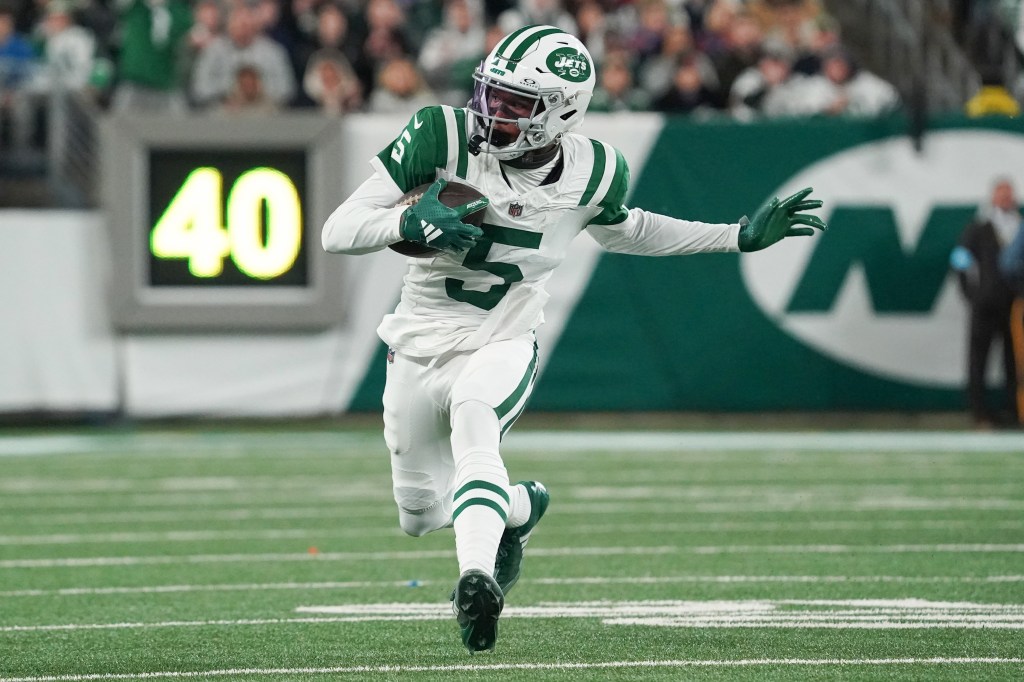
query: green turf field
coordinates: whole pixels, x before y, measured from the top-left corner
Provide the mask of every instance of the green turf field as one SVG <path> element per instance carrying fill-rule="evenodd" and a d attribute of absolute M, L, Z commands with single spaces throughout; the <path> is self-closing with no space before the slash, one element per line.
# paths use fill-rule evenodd
<path fill-rule="evenodd" d="M 37 435 L 0 433 L 0 680 L 226 679 L 239 680 L 679 680 L 1022 680 L 1024 671 L 1024 435 L 947 432 L 707 433 L 513 431 L 506 439 L 505 456 L 512 479 L 538 478 L 552 491 L 551 508 L 529 545 L 522 581 L 508 597 L 496 653 L 470 656 L 463 648 L 447 601 L 457 570 L 450 531 L 417 539 L 401 535 L 392 502 L 387 454 L 376 431 L 222 430 L 201 427 L 191 431 L 64 431 Z"/>

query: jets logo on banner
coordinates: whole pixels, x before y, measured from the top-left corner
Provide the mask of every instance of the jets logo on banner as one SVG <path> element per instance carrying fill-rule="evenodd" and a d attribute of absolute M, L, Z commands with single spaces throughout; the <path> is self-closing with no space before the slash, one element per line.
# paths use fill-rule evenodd
<path fill-rule="evenodd" d="M 836 361 L 885 378 L 938 388 L 960 388 L 964 382 L 966 310 L 949 266 L 950 253 L 978 205 L 988 200 L 995 177 L 1024 178 L 1024 136 L 992 130 L 942 130 L 929 133 L 920 152 L 908 137 L 894 137 L 844 150 L 805 168 L 772 192 L 780 198 L 809 185 L 825 206 L 817 213 L 829 223 L 829 231 L 811 238 L 791 238 L 764 251 L 740 256 L 745 286 L 763 313 L 789 334 Z"/>

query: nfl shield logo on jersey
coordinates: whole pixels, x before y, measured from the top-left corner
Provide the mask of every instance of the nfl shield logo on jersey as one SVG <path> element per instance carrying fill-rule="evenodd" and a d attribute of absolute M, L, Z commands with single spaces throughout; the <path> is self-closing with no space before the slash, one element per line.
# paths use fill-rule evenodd
<path fill-rule="evenodd" d="M 516 202 L 514 202 L 509 205 L 508 210 L 508 214 L 512 217 L 517 217 L 521 216 L 524 208 L 523 204 Z"/>

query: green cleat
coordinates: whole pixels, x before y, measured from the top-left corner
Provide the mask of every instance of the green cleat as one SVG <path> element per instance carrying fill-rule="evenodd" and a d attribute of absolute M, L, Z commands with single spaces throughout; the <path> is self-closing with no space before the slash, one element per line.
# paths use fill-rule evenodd
<path fill-rule="evenodd" d="M 525 486 L 531 502 L 531 510 L 529 519 L 524 525 L 514 528 L 506 528 L 499 543 L 495 566 L 495 579 L 505 595 L 516 583 L 520 576 L 524 550 L 531 534 L 548 507 L 550 498 L 548 491 L 542 483 L 533 481 L 522 481 L 516 484 Z"/>
<path fill-rule="evenodd" d="M 485 572 L 480 570 L 469 570 L 461 576 L 452 595 L 453 607 L 460 628 L 463 643 L 471 653 L 495 649 L 498 630 L 498 620 L 504 605 L 503 594 L 497 582 Z"/>

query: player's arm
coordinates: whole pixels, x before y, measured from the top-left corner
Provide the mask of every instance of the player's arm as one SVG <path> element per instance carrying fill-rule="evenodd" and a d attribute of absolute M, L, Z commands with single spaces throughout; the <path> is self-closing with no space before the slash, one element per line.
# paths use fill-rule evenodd
<path fill-rule="evenodd" d="M 327 252 L 357 255 L 381 250 L 388 245 L 402 240 L 403 217 L 407 207 L 395 207 L 395 203 L 410 189 L 436 179 L 437 168 L 445 166 L 447 137 L 444 119 L 439 107 L 428 107 L 417 112 L 398 136 L 370 161 L 375 173 L 334 211 L 325 223 L 322 233 L 322 245 Z"/>
<path fill-rule="evenodd" d="M 654 256 L 717 252 L 756 251 L 767 247 L 786 237 L 811 235 L 815 229 L 823 230 L 827 227 L 819 217 L 804 212 L 822 206 L 820 201 L 806 199 L 811 190 L 806 189 L 782 200 L 774 198 L 758 210 L 752 219 L 742 218 L 736 223 L 709 223 L 679 219 L 635 208 L 627 209 L 623 203 L 628 177 L 628 170 L 619 186 L 615 185 L 601 206 L 602 212 L 592 219 L 587 231 L 605 248 L 616 252 Z"/>
<path fill-rule="evenodd" d="M 629 182 L 629 170 L 621 154 L 616 151 L 615 160 L 616 165 L 615 174 L 606 195 L 595 208 L 600 212 L 591 218 L 587 230 L 602 247 L 613 252 L 653 256 L 728 251 L 737 251 L 739 224 L 712 224 L 678 219 L 637 208 L 627 208 L 624 204 Z"/>
<path fill-rule="evenodd" d="M 613 225 L 591 225 L 586 229 L 602 247 L 612 252 L 640 255 L 658 256 L 737 251 L 739 224 L 719 224 L 682 220 L 636 208 L 625 209 L 624 221 Z"/>
<path fill-rule="evenodd" d="M 400 232 L 401 219 L 406 207 L 394 205 L 403 194 L 391 179 L 384 177 L 376 170 L 373 175 L 368 179 L 332 213 L 325 223 L 322 232 L 322 246 L 327 252 L 357 255 L 378 251 L 402 239 Z"/>

